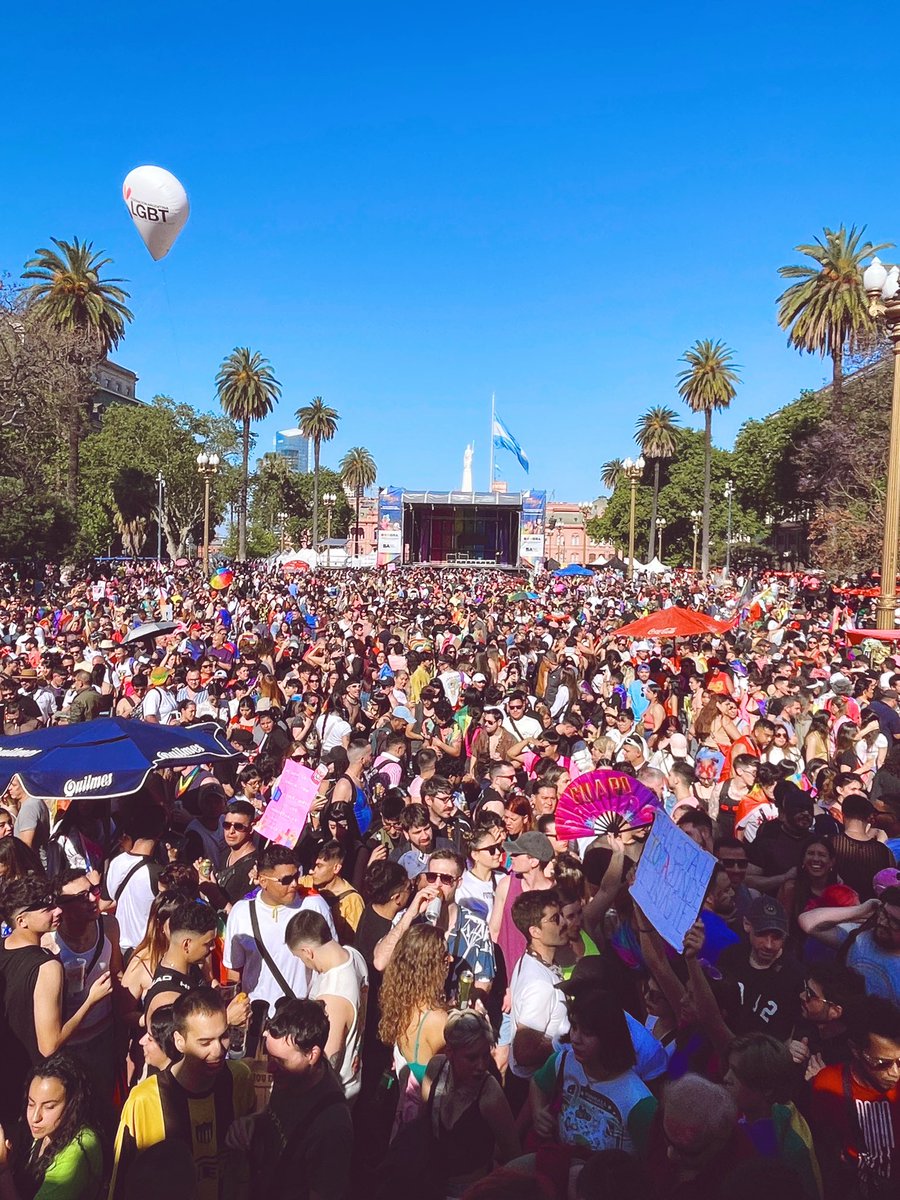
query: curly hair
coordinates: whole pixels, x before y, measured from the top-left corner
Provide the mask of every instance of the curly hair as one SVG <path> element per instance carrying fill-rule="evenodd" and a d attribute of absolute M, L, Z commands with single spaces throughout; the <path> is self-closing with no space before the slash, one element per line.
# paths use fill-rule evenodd
<path fill-rule="evenodd" d="M 25 1107 L 31 1085 L 35 1079 L 55 1078 L 62 1084 L 65 1094 L 65 1106 L 60 1124 L 51 1136 L 44 1153 L 33 1157 L 29 1155 L 20 1165 L 16 1173 L 26 1176 L 33 1189 L 29 1194 L 33 1194 L 41 1188 L 47 1171 L 61 1151 L 88 1129 L 98 1132 L 100 1125 L 95 1109 L 94 1090 L 86 1071 L 79 1061 L 65 1051 L 51 1056 L 33 1069 L 29 1076 L 25 1091 Z M 29 1148 L 23 1145 L 21 1152 L 24 1158 Z"/>
<path fill-rule="evenodd" d="M 381 1012 L 378 1029 L 379 1037 L 387 1046 L 397 1042 L 407 1030 L 416 1015 L 445 1005 L 444 995 L 447 976 L 447 950 L 442 932 L 428 924 L 412 925 L 400 938 L 385 971 L 379 997 Z"/>

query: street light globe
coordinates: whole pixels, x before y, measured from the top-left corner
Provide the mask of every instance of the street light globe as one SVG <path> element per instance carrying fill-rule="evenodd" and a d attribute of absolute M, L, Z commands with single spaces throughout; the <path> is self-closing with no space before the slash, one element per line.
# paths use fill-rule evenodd
<path fill-rule="evenodd" d="M 208 465 L 213 468 L 217 468 L 219 464 L 220 460 L 219 456 L 214 453 L 208 456 Z"/>
<path fill-rule="evenodd" d="M 199 468 L 205 468 L 209 461 L 209 456 L 205 452 L 201 451 L 197 456 L 196 461 Z"/>
<path fill-rule="evenodd" d="M 634 464 L 636 469 L 641 472 L 644 470 L 645 465 L 645 461 L 642 455 L 640 455 Z"/>
<path fill-rule="evenodd" d="M 880 293 L 888 277 L 888 272 L 882 262 L 876 255 L 863 273 L 863 287 L 866 292 L 876 292 Z"/>
<path fill-rule="evenodd" d="M 891 267 L 887 274 L 887 277 L 881 289 L 881 295 L 884 300 L 891 300 L 895 298 L 900 290 L 900 267 L 895 265 Z"/>
<path fill-rule="evenodd" d="M 631 457 L 627 457 L 622 460 L 622 466 L 623 470 L 627 473 L 631 470 L 633 463 Z"/>

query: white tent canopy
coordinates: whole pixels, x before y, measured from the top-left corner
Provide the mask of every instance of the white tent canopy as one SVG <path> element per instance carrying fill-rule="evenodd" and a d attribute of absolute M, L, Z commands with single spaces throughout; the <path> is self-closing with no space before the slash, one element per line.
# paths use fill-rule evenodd
<path fill-rule="evenodd" d="M 657 556 L 650 562 L 645 565 L 642 569 L 647 573 L 656 574 L 665 573 L 670 570 Z"/>

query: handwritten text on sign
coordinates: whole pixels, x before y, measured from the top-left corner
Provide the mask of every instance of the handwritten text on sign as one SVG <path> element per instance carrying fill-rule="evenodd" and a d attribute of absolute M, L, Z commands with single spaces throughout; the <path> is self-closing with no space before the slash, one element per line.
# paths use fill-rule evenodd
<path fill-rule="evenodd" d="M 304 765 L 288 759 L 273 791 L 273 796 L 254 829 L 260 836 L 292 849 L 296 846 L 308 818 L 309 812 L 318 791 L 319 784 L 312 771 Z"/>
<path fill-rule="evenodd" d="M 684 936 L 699 914 L 716 861 L 714 857 L 700 847 L 689 837 L 664 813 L 658 812 L 642 853 L 630 893 L 660 935 L 679 953 L 683 950 Z"/>

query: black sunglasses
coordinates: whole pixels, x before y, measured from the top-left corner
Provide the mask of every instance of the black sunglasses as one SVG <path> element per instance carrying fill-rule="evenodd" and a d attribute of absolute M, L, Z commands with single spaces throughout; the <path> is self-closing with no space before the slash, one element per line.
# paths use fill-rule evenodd
<path fill-rule="evenodd" d="M 224 830 L 246 831 L 251 829 L 251 825 L 240 822 L 223 821 L 222 826 Z"/>
<path fill-rule="evenodd" d="M 428 871 L 424 872 L 426 880 L 430 883 L 434 883 L 439 881 L 443 884 L 449 886 L 459 881 L 459 877 L 443 872 Z"/>
<path fill-rule="evenodd" d="M 95 885 L 76 893 L 65 894 L 61 893 L 56 896 L 56 903 L 61 906 L 70 905 L 89 898 L 100 896 L 100 887 Z"/>
<path fill-rule="evenodd" d="M 491 844 L 474 848 L 476 852 L 485 852 L 489 853 L 502 852 L 503 843 L 501 842 Z"/>
<path fill-rule="evenodd" d="M 279 877 L 271 877 L 273 881 L 278 883 L 283 886 L 288 886 L 299 878 L 299 871 L 296 871 L 291 874 Z"/>

